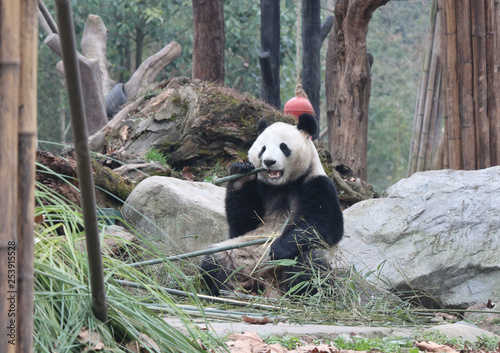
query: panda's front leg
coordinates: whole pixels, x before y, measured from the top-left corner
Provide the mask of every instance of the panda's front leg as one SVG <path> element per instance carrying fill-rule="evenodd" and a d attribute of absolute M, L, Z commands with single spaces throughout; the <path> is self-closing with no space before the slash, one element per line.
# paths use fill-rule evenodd
<path fill-rule="evenodd" d="M 305 242 L 300 240 L 303 236 L 303 231 L 295 226 L 289 224 L 285 229 L 282 235 L 275 239 L 270 248 L 270 254 L 271 258 L 275 260 L 286 259 L 294 259 L 301 252 L 300 245 Z"/>
<path fill-rule="evenodd" d="M 229 233 L 231 238 L 243 235 L 248 232 L 257 228 L 259 224 L 259 219 L 262 215 L 262 201 L 257 191 L 257 176 L 254 174 L 239 179 L 228 182 L 226 189 L 226 194 L 225 203 L 227 220 L 229 225 Z M 253 163 L 233 163 L 230 168 L 230 174 L 247 173 L 254 169 Z"/>

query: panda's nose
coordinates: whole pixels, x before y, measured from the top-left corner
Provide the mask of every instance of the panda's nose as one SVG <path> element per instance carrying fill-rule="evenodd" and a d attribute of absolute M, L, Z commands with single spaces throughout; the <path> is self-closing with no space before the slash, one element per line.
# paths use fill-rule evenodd
<path fill-rule="evenodd" d="M 276 163 L 276 160 L 270 160 L 268 159 L 263 161 L 264 165 L 267 165 L 265 166 L 270 167 Z"/>

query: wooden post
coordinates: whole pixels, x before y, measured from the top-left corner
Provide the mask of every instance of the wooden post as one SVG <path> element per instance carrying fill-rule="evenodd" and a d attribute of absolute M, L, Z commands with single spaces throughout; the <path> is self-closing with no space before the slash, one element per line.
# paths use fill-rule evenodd
<path fill-rule="evenodd" d="M 37 59 L 38 39 L 37 0 L 21 0 L 21 65 L 19 91 L 19 118 L 18 183 L 18 224 L 17 235 L 18 239 L 17 268 L 18 290 L 18 312 L 16 353 L 32 353 L 33 339 L 33 305 L 34 255 L 34 194 L 37 123 Z"/>
<path fill-rule="evenodd" d="M 0 157 L 0 204 L 2 208 L 0 215 L 0 346 L 0 352 L 16 352 L 17 324 L 19 312 L 16 275 L 17 269 L 18 244 L 17 239 L 17 205 L 18 123 L 20 67 L 20 51 L 21 25 L 20 20 L 21 6 L 20 1 L 0 0 Z"/>
<path fill-rule="evenodd" d="M 280 79 L 279 75 L 280 65 L 280 4 L 279 0 L 261 0 L 260 4 L 261 10 L 261 57 L 260 57 L 262 81 L 261 88 L 261 99 L 265 102 L 281 110 L 280 87 Z M 269 52 L 268 56 L 264 53 Z M 268 69 L 270 67 L 270 73 Z"/>

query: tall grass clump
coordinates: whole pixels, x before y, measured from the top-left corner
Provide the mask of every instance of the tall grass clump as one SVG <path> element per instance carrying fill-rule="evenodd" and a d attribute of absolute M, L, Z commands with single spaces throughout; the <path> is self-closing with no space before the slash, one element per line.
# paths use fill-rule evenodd
<path fill-rule="evenodd" d="M 34 352 L 80 352 L 99 348 L 109 352 L 131 352 L 131 345 L 137 345 L 147 352 L 192 352 L 221 351 L 221 344 L 206 331 L 200 330 L 182 310 L 174 298 L 155 283 L 155 278 L 147 268 L 134 268 L 126 265 L 125 259 L 132 261 L 137 260 L 137 254 L 145 254 L 149 251 L 136 244 L 116 238 L 125 252 L 118 258 L 104 246 L 103 251 L 103 259 L 109 322 L 105 324 L 96 319 L 92 314 L 88 264 L 86 255 L 82 216 L 80 208 L 58 195 L 45 185 L 37 184 L 35 216 L 44 216 L 44 222 L 36 226 L 35 250 L 34 309 Z M 191 282 L 181 271 L 172 264 L 164 263 L 166 270 L 178 286 L 186 290 L 193 290 Z M 115 279 L 128 280 L 139 284 L 148 290 L 129 290 L 118 284 Z M 181 323 L 182 329 L 177 328 L 168 323 L 164 316 L 175 319 Z M 201 305 L 196 297 L 191 297 L 190 304 L 201 309 Z M 151 303 L 161 304 L 161 309 L 150 310 Z M 105 228 L 103 224 L 101 236 L 106 239 L 113 238 L 105 233 Z"/>

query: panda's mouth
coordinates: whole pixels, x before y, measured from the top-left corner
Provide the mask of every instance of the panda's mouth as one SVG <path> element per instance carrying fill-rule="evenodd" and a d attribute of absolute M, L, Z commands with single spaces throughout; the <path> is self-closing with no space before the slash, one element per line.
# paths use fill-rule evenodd
<path fill-rule="evenodd" d="M 268 177 L 271 179 L 278 179 L 282 177 L 283 173 L 283 171 L 281 170 L 273 170 L 269 169 L 268 172 Z"/>

